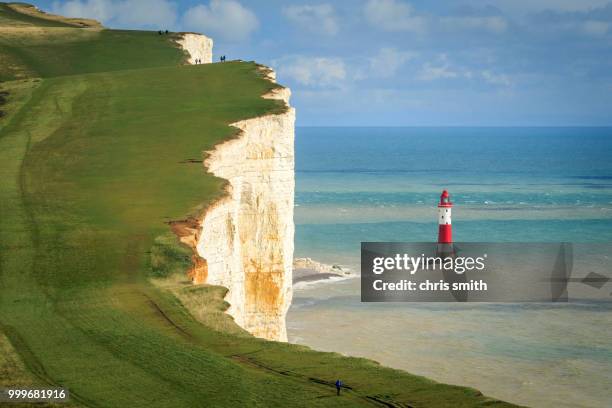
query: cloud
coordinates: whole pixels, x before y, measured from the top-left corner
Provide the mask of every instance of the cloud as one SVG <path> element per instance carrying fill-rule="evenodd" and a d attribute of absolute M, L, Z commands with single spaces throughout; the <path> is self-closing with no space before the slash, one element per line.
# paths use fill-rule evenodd
<path fill-rule="evenodd" d="M 485 70 L 480 73 L 483 79 L 488 83 L 493 85 L 504 86 L 511 86 L 512 84 L 510 79 L 507 75 L 503 74 L 497 74 L 492 72 L 488 70 Z"/>
<path fill-rule="evenodd" d="M 378 53 L 373 57 L 369 59 L 369 68 L 373 76 L 383 78 L 388 78 L 393 77 L 404 64 L 415 56 L 415 54 L 411 52 L 398 50 L 392 47 L 385 47 L 380 49 Z"/>
<path fill-rule="evenodd" d="M 545 10 L 565 11 L 569 12 L 574 11 L 587 11 L 591 9 L 598 8 L 605 6 L 611 0 L 532 0 L 528 1 L 506 0 L 493 0 L 488 3 L 493 3 L 504 10 L 508 12 L 519 16 L 532 13 L 536 13 Z M 472 1 L 473 3 L 477 3 L 476 1 Z"/>
<path fill-rule="evenodd" d="M 449 30 L 469 30 L 486 31 L 497 34 L 505 32 L 509 26 L 508 21 L 501 11 L 497 8 L 490 5 L 482 7 L 475 7 L 467 5 L 463 5 L 454 9 L 450 15 L 440 17 L 439 22 L 442 28 Z"/>
<path fill-rule="evenodd" d="M 234 0 L 211 0 L 209 5 L 200 4 L 190 8 L 185 13 L 183 20 L 184 26 L 188 29 L 199 31 L 208 34 L 212 34 L 229 41 L 239 41 L 247 39 L 251 33 L 259 27 L 259 22 L 256 15 L 249 9 L 245 8 L 242 4 Z"/>
<path fill-rule="evenodd" d="M 470 86 L 473 86 L 474 82 L 480 83 L 484 83 L 498 87 L 511 87 L 513 84 L 509 76 L 505 74 L 496 72 L 490 69 L 470 68 L 462 65 L 452 64 L 446 54 L 441 54 L 436 58 L 434 62 L 427 62 L 422 65 L 415 78 L 420 81 L 429 81 L 455 79 L 460 79 L 464 81 L 473 81 Z"/>
<path fill-rule="evenodd" d="M 605 36 L 611 32 L 612 22 L 612 2 L 600 8 L 594 8 L 584 11 L 563 11 L 545 10 L 532 16 L 533 24 L 541 31 L 547 31 L 554 34 L 565 33 L 571 35 L 579 34 L 594 37 L 601 37 Z"/>
<path fill-rule="evenodd" d="M 104 23 L 111 19 L 114 13 L 113 7 L 109 1 L 101 0 L 86 0 L 84 1 L 76 0 L 61 2 L 57 1 L 52 3 L 52 12 L 58 14 L 69 17 L 82 17 L 95 19 Z"/>
<path fill-rule="evenodd" d="M 118 27 L 141 28 L 174 28 L 177 20 L 176 4 L 166 0 L 121 0 L 117 1 L 105 0 L 71 0 L 63 2 L 57 1 L 52 4 L 52 12 L 71 17 L 83 17 L 92 18 L 100 21 L 107 26 Z"/>
<path fill-rule="evenodd" d="M 411 5 L 407 3 L 397 0 L 368 0 L 364 8 L 364 15 L 369 24 L 379 29 L 386 31 L 410 31 L 419 33 L 424 31 L 426 27 L 426 19 L 415 14 Z"/>
<path fill-rule="evenodd" d="M 451 68 L 447 57 L 444 53 L 438 57 L 436 62 L 434 63 L 427 62 L 422 65 L 421 70 L 417 74 L 416 79 L 423 81 L 431 81 L 439 79 L 447 79 L 456 78 L 460 76 L 459 72 Z"/>
<path fill-rule="evenodd" d="M 455 29 L 470 30 L 483 30 L 498 34 L 506 31 L 508 24 L 504 18 L 500 16 L 454 16 L 450 17 L 444 17 L 440 18 L 440 22 L 445 28 L 455 30 Z"/>
<path fill-rule="evenodd" d="M 163 0 L 129 0 L 127 1 L 121 1 L 117 4 L 116 11 L 117 15 L 116 18 L 122 25 L 129 26 L 164 28 L 173 27 L 177 19 L 176 4 Z"/>
<path fill-rule="evenodd" d="M 300 5 L 290 6 L 283 8 L 283 14 L 292 22 L 303 28 L 312 32 L 316 32 L 332 36 L 338 33 L 339 29 L 333 6 L 329 4 L 321 4 L 317 5 Z"/>
<path fill-rule="evenodd" d="M 442 79 L 455 78 L 460 75 L 456 72 L 451 70 L 448 65 L 440 65 L 436 66 L 429 63 L 425 63 L 416 78 L 422 81 L 430 81 L 438 79 Z"/>
<path fill-rule="evenodd" d="M 338 87 L 344 82 L 347 77 L 346 65 L 341 58 L 321 57 L 292 56 L 281 59 L 273 62 L 279 77 L 288 78 L 301 85 L 316 87 Z"/>

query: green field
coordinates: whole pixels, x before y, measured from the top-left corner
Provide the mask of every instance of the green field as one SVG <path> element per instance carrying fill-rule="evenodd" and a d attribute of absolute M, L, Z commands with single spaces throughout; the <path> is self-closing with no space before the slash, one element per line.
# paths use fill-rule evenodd
<path fill-rule="evenodd" d="M 180 65 L 186 56 L 173 45 L 173 35 L 160 36 L 156 33 L 75 28 L 61 22 L 21 15 L 0 2 L 0 92 L 7 92 L 0 119 L 0 360 L 0 386 L 35 384 L 69 387 L 75 405 L 97 407 L 289 407 L 341 406 L 436 407 L 511 406 L 483 396 L 476 390 L 442 384 L 378 365 L 372 361 L 313 351 L 304 347 L 259 340 L 245 334 L 224 312 L 224 288 L 188 285 L 184 278 L 190 257 L 171 234 L 167 222 L 195 215 L 222 193 L 222 181 L 204 172 L 201 153 L 236 134 L 228 123 L 284 109 L 280 102 L 259 97 L 275 86 L 264 79 L 256 63 L 244 62 L 189 66 Z M 336 397 L 333 382 L 340 377 L 348 387 L 341 397 Z"/>

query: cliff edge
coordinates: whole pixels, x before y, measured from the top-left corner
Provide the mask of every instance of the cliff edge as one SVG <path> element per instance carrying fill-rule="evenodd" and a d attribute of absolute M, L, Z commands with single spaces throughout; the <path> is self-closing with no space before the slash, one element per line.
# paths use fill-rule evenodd
<path fill-rule="evenodd" d="M 208 208 L 201 222 L 196 245 L 199 258 L 192 274 L 193 282 L 224 286 L 230 289 L 225 299 L 231 304 L 228 313 L 235 318 L 236 323 L 257 337 L 281 341 L 287 341 L 285 318 L 292 296 L 292 269 L 294 226 L 293 221 L 294 193 L 294 132 L 295 110 L 289 106 L 290 89 L 277 88 L 262 97 L 281 100 L 287 104 L 287 109 L 281 113 L 262 116 L 233 123 L 240 131 L 238 137 L 218 145 L 209 155 L 204 164 L 211 173 L 228 181 L 226 195 Z M 272 71 L 261 68 L 271 82 L 276 80 Z"/>

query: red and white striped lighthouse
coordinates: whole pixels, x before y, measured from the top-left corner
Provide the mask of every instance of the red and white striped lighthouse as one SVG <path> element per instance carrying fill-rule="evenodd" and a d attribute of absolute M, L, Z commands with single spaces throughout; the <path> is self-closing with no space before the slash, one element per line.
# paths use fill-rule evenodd
<path fill-rule="evenodd" d="M 440 197 L 440 201 L 438 205 L 438 219 L 439 223 L 438 238 L 438 244 L 452 244 L 452 232 L 451 213 L 453 204 L 450 200 L 450 197 L 447 190 L 443 190 L 443 191 Z"/>

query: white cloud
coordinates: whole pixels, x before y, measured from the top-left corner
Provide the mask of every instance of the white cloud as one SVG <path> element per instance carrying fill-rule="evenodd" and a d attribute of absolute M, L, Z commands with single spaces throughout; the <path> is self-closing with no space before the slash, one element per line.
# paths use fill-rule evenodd
<path fill-rule="evenodd" d="M 583 11 L 560 11 L 548 10 L 535 14 L 532 16 L 536 30 L 554 35 L 559 35 L 574 36 L 579 35 L 591 37 L 606 37 L 612 33 L 612 2 L 608 2 L 605 6 L 597 8 L 593 8 Z"/>
<path fill-rule="evenodd" d="M 539 28 L 554 34 L 564 33 L 567 35 L 579 35 L 591 37 L 603 37 L 610 33 L 610 27 L 612 26 L 612 22 L 591 19 L 580 21 L 581 20 L 554 22 L 547 22 L 539 26 Z"/>
<path fill-rule="evenodd" d="M 52 5 L 52 12 L 71 17 L 83 17 L 96 19 L 106 25 L 111 26 L 118 27 L 166 29 L 170 28 L 174 28 L 177 18 L 176 3 L 165 0 L 120 0 L 116 1 L 108 0 L 71 0 L 63 2 L 56 1 Z"/>
<path fill-rule="evenodd" d="M 249 35 L 259 27 L 259 22 L 256 15 L 249 9 L 245 8 L 242 4 L 234 0 L 211 0 L 209 5 L 199 4 L 187 10 L 183 18 L 184 25 L 188 29 L 199 31 L 208 34 L 216 35 L 223 39 L 231 41 L 238 41 L 246 39 Z"/>
<path fill-rule="evenodd" d="M 373 57 L 369 59 L 370 71 L 374 77 L 388 78 L 393 77 L 401 67 L 404 64 L 415 56 L 415 54 L 411 52 L 398 50 L 392 47 L 385 47 L 380 49 L 378 53 Z"/>
<path fill-rule="evenodd" d="M 488 2 L 514 15 L 522 16 L 526 14 L 537 12 L 544 10 L 566 11 L 570 12 L 587 11 L 596 8 L 605 6 L 611 0 L 493 0 Z M 470 3 L 481 4 L 481 0 L 470 0 Z"/>
<path fill-rule="evenodd" d="M 176 4 L 165 0 L 128 0 L 118 2 L 116 9 L 116 20 L 122 24 L 130 27 L 135 26 L 143 26 L 164 28 L 173 27 L 177 19 Z"/>
<path fill-rule="evenodd" d="M 104 23 L 108 22 L 115 14 L 114 8 L 110 1 L 106 0 L 87 0 L 83 1 L 79 0 L 73 0 L 62 2 L 56 1 L 52 3 L 52 11 L 53 13 L 69 17 L 93 18 Z"/>
<path fill-rule="evenodd" d="M 294 56 L 285 58 L 272 62 L 277 68 L 279 78 L 285 77 L 289 78 L 302 85 L 317 87 L 339 87 L 347 77 L 346 65 L 343 60 L 339 58 L 321 57 Z"/>
<path fill-rule="evenodd" d="M 511 78 L 505 74 L 495 72 L 489 69 L 476 70 L 472 70 L 464 66 L 458 66 L 450 62 L 446 54 L 440 54 L 434 62 L 427 62 L 422 65 L 420 71 L 417 72 L 416 79 L 422 81 L 432 81 L 442 79 L 458 79 L 470 81 L 477 81 L 500 87 L 508 87 L 512 86 Z"/>
<path fill-rule="evenodd" d="M 500 16 L 455 16 L 451 17 L 441 17 L 440 22 L 445 28 L 454 30 L 456 29 L 483 30 L 498 34 L 506 31 L 508 24 L 504 18 Z"/>
<path fill-rule="evenodd" d="M 482 78 L 488 83 L 493 85 L 504 86 L 510 86 L 511 82 L 510 78 L 504 74 L 497 74 L 492 72 L 488 70 L 481 71 Z"/>
<path fill-rule="evenodd" d="M 328 35 L 336 35 L 339 29 L 333 6 L 329 4 L 321 4 L 317 5 L 296 5 L 283 8 L 283 13 L 288 19 L 302 28 L 306 29 L 313 32 L 319 32 Z"/>
<path fill-rule="evenodd" d="M 436 66 L 429 63 L 425 63 L 420 71 L 417 76 L 418 80 L 426 81 L 430 81 L 438 79 L 442 79 L 455 78 L 459 76 L 459 74 L 451 69 L 448 65 L 440 65 Z"/>
<path fill-rule="evenodd" d="M 411 5 L 407 3 L 397 0 L 369 0 L 365 5 L 364 10 L 364 14 L 369 24 L 379 29 L 386 31 L 402 31 L 423 32 L 426 27 L 426 22 L 425 18 L 415 14 Z"/>
<path fill-rule="evenodd" d="M 447 57 L 444 53 L 438 57 L 436 62 L 434 63 L 427 62 L 422 65 L 421 70 L 417 74 L 416 79 L 423 81 L 431 81 L 439 79 L 448 79 L 460 77 L 460 73 L 456 70 L 451 68 Z"/>

